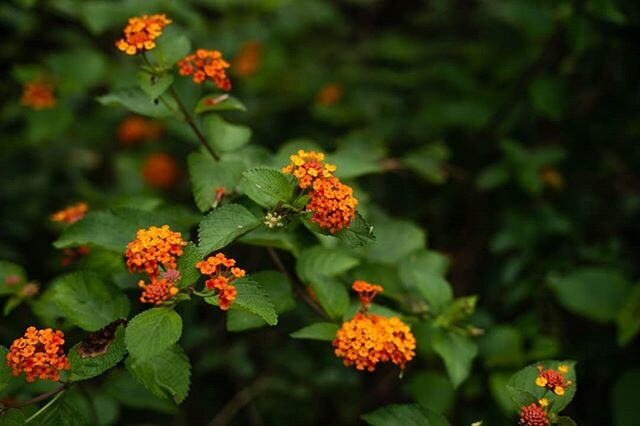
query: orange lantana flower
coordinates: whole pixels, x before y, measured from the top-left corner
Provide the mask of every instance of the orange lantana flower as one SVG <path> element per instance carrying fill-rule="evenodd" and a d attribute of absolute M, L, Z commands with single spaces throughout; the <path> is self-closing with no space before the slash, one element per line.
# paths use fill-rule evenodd
<path fill-rule="evenodd" d="M 327 84 L 320 89 L 316 95 L 315 100 L 316 104 L 323 106 L 330 106 L 338 102 L 342 98 L 344 91 L 344 87 L 341 83 L 333 82 Z"/>
<path fill-rule="evenodd" d="M 138 286 L 143 289 L 143 291 L 139 299 L 141 303 L 152 304 L 158 305 L 174 297 L 180 290 L 174 286 L 174 281 L 169 280 L 166 276 L 162 278 L 153 277 L 148 285 L 143 279 L 139 281 Z"/>
<path fill-rule="evenodd" d="M 332 234 L 348 227 L 355 214 L 355 210 L 358 203 L 357 199 L 353 195 L 353 191 L 351 187 L 340 182 L 339 178 L 333 177 L 316 180 L 313 185 L 313 190 L 309 193 L 310 199 L 305 209 L 312 212 L 311 221 L 318 224 L 321 228 L 329 230 Z"/>
<path fill-rule="evenodd" d="M 54 86 L 50 83 L 45 82 L 42 78 L 38 78 L 23 85 L 23 90 L 21 100 L 22 105 L 29 107 L 35 110 L 39 110 L 53 108 L 56 103 L 56 99 L 54 95 Z"/>
<path fill-rule="evenodd" d="M 532 403 L 529 405 L 521 407 L 520 412 L 520 418 L 518 424 L 522 426 L 547 426 L 550 424 L 547 412 L 544 410 L 543 406 L 536 403 Z"/>
<path fill-rule="evenodd" d="M 537 367 L 539 374 L 535 381 L 535 384 L 540 387 L 544 387 L 552 391 L 557 395 L 561 396 L 565 394 L 565 389 L 572 384 L 572 381 L 567 381 L 563 374 L 568 372 L 568 366 L 564 365 L 559 366 L 557 371 L 550 369 L 545 369 L 539 365 Z"/>
<path fill-rule="evenodd" d="M 259 67 L 261 55 L 262 55 L 262 44 L 258 41 L 250 41 L 243 44 L 233 62 L 233 69 L 235 74 L 240 77 L 247 77 L 255 73 Z"/>
<path fill-rule="evenodd" d="M 38 379 L 42 380 L 59 381 L 61 370 L 69 370 L 70 366 L 66 355 L 62 346 L 65 342 L 63 332 L 58 330 L 55 331 L 50 328 L 39 330 L 32 326 L 26 330 L 24 337 L 14 340 L 7 354 L 6 359 L 7 364 L 12 370 L 12 375 L 17 376 L 24 371 L 27 382 L 32 382 Z"/>
<path fill-rule="evenodd" d="M 140 53 L 151 50 L 156 47 L 155 41 L 162 33 L 164 27 L 172 22 L 163 14 L 155 14 L 153 15 L 144 15 L 140 17 L 133 17 L 128 19 L 128 24 L 124 29 L 124 37 L 116 41 L 116 47 L 120 50 L 130 55 L 134 55 Z"/>
<path fill-rule="evenodd" d="M 324 163 L 325 157 L 324 153 L 314 152 L 306 152 L 300 149 L 297 153 L 290 156 L 291 163 L 281 169 L 282 173 L 292 174 L 297 178 L 301 189 L 305 189 L 313 185 L 317 180 L 333 176 L 336 169 L 335 165 Z"/>
<path fill-rule="evenodd" d="M 145 182 L 151 186 L 162 189 L 166 189 L 172 187 L 176 182 L 180 173 L 179 167 L 176 161 L 171 155 L 164 153 L 153 153 L 146 159 L 142 166 L 142 175 Z"/>
<path fill-rule="evenodd" d="M 132 145 L 138 142 L 150 139 L 155 139 L 162 135 L 163 129 L 157 122 L 138 116 L 130 116 L 123 120 L 120 124 L 117 131 L 118 138 L 123 144 Z"/>
<path fill-rule="evenodd" d="M 193 81 L 198 84 L 203 83 L 206 79 L 210 79 L 220 89 L 227 91 L 231 90 L 231 83 L 226 74 L 226 70 L 231 65 L 223 59 L 220 51 L 212 50 L 198 49 L 195 54 L 188 55 L 178 62 L 180 76 L 193 76 Z"/>
<path fill-rule="evenodd" d="M 62 210 L 56 212 L 51 215 L 51 220 L 55 222 L 63 222 L 68 224 L 72 224 L 80 220 L 84 217 L 88 210 L 88 204 L 84 202 L 80 202 L 74 205 L 71 205 Z"/>
<path fill-rule="evenodd" d="M 234 259 L 228 258 L 222 253 L 218 253 L 200 262 L 196 263 L 196 267 L 201 273 L 210 277 L 204 284 L 210 290 L 216 290 L 218 296 L 220 308 L 225 311 L 229 309 L 231 305 L 236 298 L 237 292 L 232 283 L 236 278 L 244 277 L 247 274 L 245 270 L 235 266 L 236 262 Z"/>
<path fill-rule="evenodd" d="M 152 278 L 158 277 L 159 273 L 159 266 L 161 265 L 166 269 L 176 269 L 176 258 L 182 255 L 184 250 L 181 248 L 187 244 L 182 238 L 181 234 L 177 232 L 171 231 L 168 225 L 164 225 L 161 227 L 151 226 L 150 228 L 138 230 L 136 235 L 136 239 L 128 244 L 126 251 L 127 265 L 130 272 L 138 271 L 145 272 Z"/>

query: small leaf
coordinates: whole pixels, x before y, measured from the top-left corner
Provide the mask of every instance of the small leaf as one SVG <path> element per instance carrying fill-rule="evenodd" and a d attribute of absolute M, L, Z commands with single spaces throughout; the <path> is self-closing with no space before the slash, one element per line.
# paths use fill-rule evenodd
<path fill-rule="evenodd" d="M 126 362 L 127 369 L 135 379 L 147 388 L 152 394 L 165 399 L 172 399 L 178 404 L 182 403 L 187 396 L 189 392 L 191 381 L 191 366 L 188 357 L 180 346 L 175 345 L 142 362 L 133 360 L 129 357 Z"/>
<path fill-rule="evenodd" d="M 212 111 L 246 111 L 247 109 L 243 103 L 236 98 L 225 93 L 218 93 L 205 96 L 199 100 L 195 108 L 195 114 L 199 114 Z"/>
<path fill-rule="evenodd" d="M 234 160 L 221 160 L 216 162 L 207 154 L 195 152 L 188 156 L 189 175 L 191 180 L 193 193 L 196 204 L 201 212 L 206 212 L 212 208 L 216 199 L 216 189 L 223 188 L 227 194 L 234 191 L 244 172 L 245 166 L 243 162 Z"/>
<path fill-rule="evenodd" d="M 89 272 L 77 272 L 60 277 L 53 284 L 53 299 L 63 312 L 69 321 L 81 328 L 88 331 L 96 331 L 118 319 L 127 318 L 129 311 L 129 302 L 126 296 L 119 291 L 115 286 L 104 283 L 97 274 Z"/>
<path fill-rule="evenodd" d="M 183 255 L 177 259 L 177 269 L 180 274 L 180 278 L 176 284 L 176 287 L 180 289 L 184 288 L 196 282 L 201 275 L 199 271 L 195 266 L 196 263 L 200 261 L 203 257 L 198 246 L 191 242 L 189 242 L 187 246 L 183 248 Z"/>
<path fill-rule="evenodd" d="M 574 420 L 567 416 L 561 416 L 557 418 L 557 420 L 552 424 L 559 426 L 577 426 L 576 422 Z"/>
<path fill-rule="evenodd" d="M 100 104 L 107 106 L 121 106 L 135 113 L 145 116 L 159 118 L 171 117 L 177 114 L 177 106 L 172 98 L 166 98 L 163 102 L 150 100 L 147 94 L 143 92 L 140 88 L 125 88 L 109 94 L 98 97 L 97 100 Z M 167 108 L 166 104 L 170 105 Z"/>
<path fill-rule="evenodd" d="M 127 349 L 136 362 L 141 362 L 147 360 L 164 351 L 177 342 L 182 334 L 182 318 L 173 309 L 164 307 L 159 307 L 150 309 L 139 314 L 131 320 L 126 328 L 125 338 L 125 342 Z"/>
<path fill-rule="evenodd" d="M 311 282 L 311 286 L 317 297 L 318 302 L 329 315 L 332 318 L 336 319 L 341 318 L 349 306 L 349 295 L 345 286 L 340 282 L 327 276 L 318 276 Z"/>
<path fill-rule="evenodd" d="M 421 250 L 408 256 L 399 271 L 400 277 L 404 285 L 408 288 L 415 288 L 429 303 L 434 311 L 441 312 L 452 301 L 453 297 L 451 286 L 441 274 L 442 270 L 441 266 L 434 265 L 432 256 L 425 250 Z"/>
<path fill-rule="evenodd" d="M 259 316 L 268 324 L 272 326 L 277 324 L 277 314 L 274 306 L 267 292 L 255 281 L 250 278 L 246 277 L 232 281 L 237 291 L 237 299 L 231 304 L 231 309 L 240 309 Z M 205 302 L 213 304 L 217 304 L 217 297 L 206 297 Z"/>
<path fill-rule="evenodd" d="M 355 216 L 352 220 L 348 228 L 340 231 L 334 234 L 335 237 L 344 242 L 347 246 L 352 248 L 361 247 L 376 241 L 376 236 L 373 229 L 361 215 L 357 210 Z"/>
<path fill-rule="evenodd" d="M 625 346 L 635 338 L 640 330 L 640 285 L 636 285 L 633 289 L 631 295 L 617 314 L 618 336 L 618 344 L 621 346 Z"/>
<path fill-rule="evenodd" d="M 225 121 L 218 114 L 209 114 L 204 117 L 203 129 L 209 145 L 217 151 L 224 152 L 234 151 L 242 147 L 248 143 L 251 136 L 251 131 L 248 127 L 229 123 Z"/>
<path fill-rule="evenodd" d="M 291 333 L 290 336 L 297 339 L 307 339 L 327 341 L 332 341 L 336 336 L 337 331 L 339 330 L 339 326 L 337 324 L 324 322 L 325 323 L 315 323 Z"/>
<path fill-rule="evenodd" d="M 447 178 L 447 174 L 444 168 L 444 163 L 449 157 L 449 150 L 445 143 L 433 143 L 425 145 L 416 151 L 408 154 L 401 160 L 405 165 L 423 178 L 428 182 L 435 184 L 441 184 L 445 182 Z"/>
<path fill-rule="evenodd" d="M 172 74 L 168 73 L 161 75 L 157 75 L 151 74 L 145 71 L 138 71 L 138 82 L 141 88 L 148 96 L 151 101 L 153 101 L 157 99 L 169 89 L 173 82 L 174 78 Z"/>
<path fill-rule="evenodd" d="M 199 241 L 199 248 L 204 255 L 220 249 L 228 245 L 236 238 L 257 227 L 261 224 L 261 220 L 257 218 L 243 206 L 236 204 L 228 204 L 214 210 L 207 215 L 201 222 L 198 229 Z"/>
<path fill-rule="evenodd" d="M 507 390 L 511 398 L 515 404 L 516 409 L 520 409 L 518 408 L 529 405 L 532 403 L 537 403 L 538 399 L 531 393 L 525 390 L 519 389 L 509 385 L 506 385 Z"/>
<path fill-rule="evenodd" d="M 11 375 L 11 369 L 7 366 L 6 357 L 9 350 L 5 347 L 0 345 L 0 392 L 8 385 Z"/>
<path fill-rule="evenodd" d="M 10 408 L 5 412 L 0 415 L 0 426 L 21 426 L 25 425 L 26 421 L 25 417 L 22 411 L 14 408 Z"/>
<path fill-rule="evenodd" d="M 451 331 L 437 330 L 433 340 L 433 349 L 444 360 L 447 372 L 452 383 L 456 388 L 467 378 L 471 370 L 472 362 L 478 351 L 477 345 L 468 337 Z"/>
<path fill-rule="evenodd" d="M 124 338 L 125 331 L 124 327 L 118 327 L 112 340 L 108 345 L 105 353 L 94 357 L 88 356 L 84 357 L 79 354 L 78 349 L 82 344 L 82 342 L 75 345 L 69 350 L 68 355 L 69 362 L 71 367 L 70 380 L 75 381 L 86 380 L 100 375 L 118 364 L 124 357 L 126 353 Z"/>
<path fill-rule="evenodd" d="M 362 418 L 367 424 L 374 426 L 449 426 L 448 421 L 442 416 L 424 407 L 414 404 L 394 404 L 382 407 L 370 413 L 363 415 Z"/>
<path fill-rule="evenodd" d="M 301 252 L 296 264 L 296 271 L 299 277 L 304 281 L 313 281 L 313 278 L 319 275 L 326 276 L 335 276 L 343 273 L 351 269 L 360 263 L 358 259 L 349 255 L 346 251 L 338 249 L 319 246 L 314 246 Z"/>
<path fill-rule="evenodd" d="M 279 202 L 288 203 L 291 199 L 293 195 L 294 186 L 290 178 L 279 171 L 274 169 L 262 168 L 254 168 L 243 173 L 243 178 L 240 182 L 240 190 L 259 205 L 266 208 L 274 208 Z"/>
<path fill-rule="evenodd" d="M 157 39 L 157 47 L 152 52 L 157 58 L 161 65 L 167 68 L 171 68 L 175 64 L 189 54 L 191 47 L 190 39 L 171 27 L 164 30 L 162 36 Z"/>
<path fill-rule="evenodd" d="M 382 214 L 377 217 L 375 222 L 376 240 L 375 244 L 371 244 L 364 250 L 368 259 L 374 261 L 386 264 L 395 264 L 404 259 L 411 253 L 419 249 L 425 248 L 426 242 L 426 235 L 425 231 L 413 223 L 407 220 L 395 219 Z"/>

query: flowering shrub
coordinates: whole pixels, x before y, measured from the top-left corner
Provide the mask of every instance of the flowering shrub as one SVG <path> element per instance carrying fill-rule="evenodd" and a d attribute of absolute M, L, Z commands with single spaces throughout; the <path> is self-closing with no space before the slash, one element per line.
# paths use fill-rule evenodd
<path fill-rule="evenodd" d="M 637 279 L 637 154 L 625 148 L 636 140 L 634 55 L 628 41 L 640 9 L 609 0 L 580 2 L 519 0 L 472 2 L 463 8 L 448 0 L 415 4 L 302 0 L 295 2 L 52 1 L 15 0 L 3 5 L 0 19 L 16 32 L 3 51 L 11 66 L 1 112 L 3 135 L 0 277 L 0 425 L 229 424 L 511 425 L 534 426 L 583 424 L 629 426 L 636 423 L 634 392 L 639 367 L 632 347 L 640 330 L 640 293 Z"/>

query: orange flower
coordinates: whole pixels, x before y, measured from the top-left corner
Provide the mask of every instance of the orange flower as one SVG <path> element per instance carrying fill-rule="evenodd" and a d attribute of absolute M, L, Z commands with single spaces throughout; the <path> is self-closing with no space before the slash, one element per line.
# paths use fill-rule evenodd
<path fill-rule="evenodd" d="M 142 167 L 142 174 L 146 183 L 156 188 L 167 189 L 174 185 L 179 175 L 179 168 L 175 159 L 171 156 L 165 153 L 154 153 L 147 158 Z"/>
<path fill-rule="evenodd" d="M 262 44 L 258 41 L 250 41 L 243 44 L 233 62 L 233 69 L 236 75 L 240 77 L 247 77 L 253 74 L 258 70 L 262 53 Z"/>
<path fill-rule="evenodd" d="M 153 304 L 158 305 L 162 304 L 163 302 L 172 298 L 179 292 L 179 289 L 174 286 L 174 282 L 169 280 L 166 276 L 163 278 L 151 277 L 151 283 L 147 284 L 142 280 L 139 281 L 138 286 L 143 289 L 143 291 L 139 299 L 141 303 Z"/>
<path fill-rule="evenodd" d="M 164 27 L 172 22 L 163 14 L 155 14 L 153 15 L 144 15 L 140 17 L 133 17 L 128 19 L 128 24 L 124 29 L 124 37 L 116 41 L 116 47 L 120 50 L 130 55 L 134 55 L 140 53 L 151 50 L 156 46 L 155 40 L 162 34 Z"/>
<path fill-rule="evenodd" d="M 227 91 L 231 90 L 231 83 L 226 74 L 225 69 L 230 67 L 230 64 L 223 59 L 220 51 L 212 50 L 198 49 L 195 54 L 188 55 L 178 62 L 180 76 L 193 76 L 193 81 L 198 84 L 203 83 L 208 77 L 220 89 Z"/>
<path fill-rule="evenodd" d="M 324 153 L 312 152 L 306 152 L 300 149 L 297 153 L 290 156 L 291 163 L 280 170 L 284 173 L 292 174 L 297 178 L 301 189 L 305 189 L 313 185 L 319 179 L 331 177 L 336 169 L 335 165 L 324 163 L 325 157 Z"/>
<path fill-rule="evenodd" d="M 84 217 L 88 210 L 88 204 L 84 202 L 80 202 L 76 204 L 69 206 L 64 209 L 57 212 L 51 215 L 51 220 L 55 222 L 62 222 L 72 224 L 80 220 Z"/>
<path fill-rule="evenodd" d="M 345 366 L 355 365 L 356 369 L 361 370 L 374 371 L 379 362 L 391 362 L 403 369 L 406 365 L 415 355 L 416 341 L 409 327 L 397 317 L 387 318 L 360 312 L 353 319 L 344 323 L 338 331 L 333 342 L 334 352 L 339 358 L 343 358 L 343 362 Z"/>
<path fill-rule="evenodd" d="M 545 185 L 552 189 L 556 191 L 562 191 L 565 186 L 565 180 L 563 176 L 556 168 L 552 167 L 545 167 L 539 170 L 539 174 L 540 178 Z"/>
<path fill-rule="evenodd" d="M 379 285 L 375 284 L 371 284 L 360 280 L 355 280 L 352 286 L 352 289 L 357 292 L 359 297 L 361 301 L 362 306 L 366 309 L 371 303 L 374 298 L 378 293 L 383 291 L 383 287 Z"/>
<path fill-rule="evenodd" d="M 117 132 L 118 138 L 123 144 L 132 145 L 138 142 L 149 139 L 156 139 L 163 133 L 163 129 L 157 122 L 138 116 L 131 116 L 123 120 L 119 126 Z"/>
<path fill-rule="evenodd" d="M 328 229 L 331 233 L 335 233 L 348 226 L 355 215 L 355 208 L 358 203 L 357 199 L 353 196 L 353 191 L 351 187 L 341 183 L 339 179 L 335 177 L 317 179 L 313 185 L 313 190 L 309 193 L 310 199 L 306 207 L 307 210 L 313 212 L 311 221 L 318 224 L 322 229 Z"/>
<path fill-rule="evenodd" d="M 344 92 L 344 87 L 341 83 L 333 82 L 327 84 L 320 89 L 316 95 L 315 101 L 317 105 L 326 106 L 330 106 L 336 103 L 341 100 Z"/>
<path fill-rule="evenodd" d="M 245 270 L 234 266 L 236 263 L 235 259 L 228 258 L 222 253 L 218 253 L 213 256 L 210 256 L 203 261 L 198 262 L 195 266 L 202 274 L 211 276 L 204 284 L 210 290 L 217 290 L 220 308 L 225 311 L 229 309 L 232 303 L 236 299 L 237 293 L 236 289 L 231 283 L 237 278 L 245 277 L 246 273 Z"/>
<path fill-rule="evenodd" d="M 53 85 L 42 80 L 42 78 L 36 78 L 36 79 L 23 85 L 23 91 L 21 99 L 22 105 L 29 107 L 35 110 L 47 109 L 55 107 L 56 99 L 53 93 L 54 89 Z"/>
<path fill-rule="evenodd" d="M 182 247 L 187 244 L 182 238 L 180 233 L 171 231 L 167 224 L 159 228 L 154 226 L 147 229 L 137 230 L 136 239 L 128 244 L 126 251 L 127 265 L 130 272 L 138 271 L 145 272 L 152 278 L 158 277 L 159 273 L 158 267 L 161 265 L 166 269 L 176 269 L 176 258 L 183 254 Z"/>
<path fill-rule="evenodd" d="M 32 326 L 26 330 L 24 337 L 14 340 L 7 354 L 6 359 L 7 364 L 12 370 L 12 375 L 17 376 L 24 371 L 27 382 L 33 382 L 37 379 L 55 381 L 60 381 L 60 370 L 69 370 L 70 366 L 66 355 L 62 346 L 65 342 L 63 332 L 58 330 L 54 331 L 50 328 L 39 330 Z"/>
<path fill-rule="evenodd" d="M 559 366 L 557 371 L 550 369 L 544 370 L 542 366 L 538 365 L 537 367 L 539 374 L 535 381 L 535 384 L 540 387 L 544 387 L 552 391 L 557 395 L 561 396 L 565 394 L 565 389 L 572 384 L 572 381 L 567 381 L 563 374 L 564 373 L 568 372 L 568 366 L 564 365 Z"/>
<path fill-rule="evenodd" d="M 535 403 L 530 403 L 532 404 L 522 407 L 521 406 L 520 414 L 519 425 L 524 426 L 548 426 L 549 424 L 548 414 L 544 411 L 543 407 Z"/>

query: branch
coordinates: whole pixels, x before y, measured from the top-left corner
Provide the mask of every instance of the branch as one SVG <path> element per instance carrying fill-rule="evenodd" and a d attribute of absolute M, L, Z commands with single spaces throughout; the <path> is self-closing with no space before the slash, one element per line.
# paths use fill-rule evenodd
<path fill-rule="evenodd" d="M 294 276 L 288 271 L 275 249 L 271 247 L 267 247 L 267 251 L 278 268 L 287 278 L 298 296 L 302 299 L 315 311 L 327 321 L 333 321 L 331 317 L 325 312 L 323 308 L 306 293 L 303 288 L 303 284 Z"/>
<path fill-rule="evenodd" d="M 47 399 L 67 389 L 68 385 L 63 383 L 62 385 L 54 389 L 44 393 L 26 401 L 13 403 L 6 403 L 5 406 L 12 408 L 21 408 L 29 405 L 34 404 Z"/>

